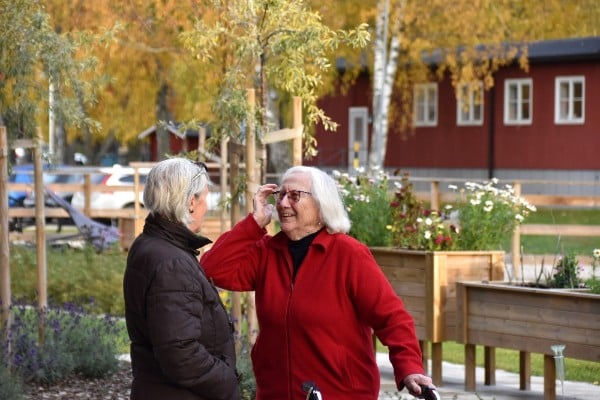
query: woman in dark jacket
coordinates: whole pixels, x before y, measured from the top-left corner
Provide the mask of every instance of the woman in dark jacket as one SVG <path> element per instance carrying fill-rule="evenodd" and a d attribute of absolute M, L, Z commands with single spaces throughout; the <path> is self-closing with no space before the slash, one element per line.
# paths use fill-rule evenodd
<path fill-rule="evenodd" d="M 238 400 L 240 395 L 235 366 L 235 351 L 231 322 L 215 288 L 210 284 L 198 262 L 198 249 L 211 242 L 198 234 L 207 205 L 209 178 L 205 167 L 186 159 L 176 158 L 162 161 L 150 170 L 144 192 L 144 203 L 149 212 L 143 232 L 134 242 L 129 251 L 124 279 L 124 291 L 127 328 L 131 342 L 131 356 L 133 377 L 131 399 L 156 400 L 172 399 L 183 400 Z"/>

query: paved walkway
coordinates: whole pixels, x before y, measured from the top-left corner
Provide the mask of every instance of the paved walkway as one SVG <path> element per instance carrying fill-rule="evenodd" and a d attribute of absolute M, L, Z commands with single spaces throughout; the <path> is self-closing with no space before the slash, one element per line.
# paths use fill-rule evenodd
<path fill-rule="evenodd" d="M 531 391 L 519 391 L 519 375 L 501 370 L 496 370 L 496 386 L 483 386 L 484 376 L 484 368 L 477 368 L 476 373 L 477 391 L 473 393 L 464 391 L 464 366 L 443 362 L 442 367 L 443 385 L 438 388 L 441 398 L 447 400 L 512 400 L 516 399 L 529 400 L 543 400 L 543 377 L 531 376 Z M 380 400 L 389 400 L 410 399 L 414 398 L 404 390 L 400 394 L 396 392 L 392 369 L 386 353 L 377 353 L 377 359 L 381 374 L 381 389 Z M 567 381 L 564 382 L 564 397 L 561 393 L 561 384 L 557 380 L 557 400 L 600 400 L 600 386 L 587 383 Z"/>

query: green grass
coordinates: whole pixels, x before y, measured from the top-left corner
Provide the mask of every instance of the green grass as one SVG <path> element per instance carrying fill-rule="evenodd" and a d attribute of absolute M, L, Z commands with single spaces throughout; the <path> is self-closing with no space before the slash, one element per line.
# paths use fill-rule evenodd
<path fill-rule="evenodd" d="M 565 358 L 565 380 L 584 382 L 600 385 L 600 363 L 575 359 Z M 519 373 L 519 352 L 515 350 L 496 348 L 496 368 L 510 372 Z M 464 364 L 464 345 L 454 342 L 443 342 L 443 360 L 455 364 Z M 531 374 L 534 376 L 543 376 L 543 354 L 531 353 Z M 483 357 L 484 353 L 483 346 L 476 346 L 476 362 L 478 367 L 483 367 L 484 363 Z M 377 341 L 377 351 L 382 352 L 387 352 L 387 348 Z"/>
<path fill-rule="evenodd" d="M 600 208 L 589 208 L 583 209 L 565 208 L 559 209 L 553 208 L 539 207 L 536 212 L 530 214 L 526 219 L 526 223 L 539 224 L 565 224 L 588 225 L 597 225 L 600 221 Z"/>
<path fill-rule="evenodd" d="M 600 384 L 600 363 L 588 361 L 565 358 L 565 380 L 586 382 Z M 519 352 L 515 350 L 496 348 L 496 368 L 511 372 L 518 373 L 519 359 Z M 451 363 L 464 364 L 464 345 L 454 342 L 444 342 L 443 347 L 443 359 Z M 531 353 L 531 373 L 535 376 L 543 376 L 543 354 Z M 484 353 L 483 346 L 477 346 L 476 351 L 476 358 L 477 366 L 483 367 L 483 359 Z"/>
<path fill-rule="evenodd" d="M 600 248 L 600 237 L 560 237 L 552 235 L 521 235 L 521 244 L 524 254 L 561 254 L 572 252 L 578 255 L 591 256 L 592 252 L 594 248 Z M 526 224 L 571 225 L 596 225 L 600 224 L 600 208 L 590 209 L 573 209 L 540 208 L 535 212 L 530 214 L 525 221 Z M 509 239 L 503 248 L 510 249 L 510 240 Z"/>

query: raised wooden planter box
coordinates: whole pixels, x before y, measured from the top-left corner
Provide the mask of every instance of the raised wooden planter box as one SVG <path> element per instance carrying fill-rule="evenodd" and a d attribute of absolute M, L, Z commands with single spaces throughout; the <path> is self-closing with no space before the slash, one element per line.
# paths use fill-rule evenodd
<path fill-rule="evenodd" d="M 419 251 L 388 248 L 372 247 L 371 250 L 377 262 L 415 320 L 416 333 L 421 343 L 424 355 L 424 366 L 427 367 L 427 353 L 426 342 L 431 342 L 432 378 L 436 385 L 442 385 L 442 342 L 456 340 L 456 297 L 455 282 L 460 281 L 478 281 L 501 280 L 504 276 L 504 251 Z"/>
<path fill-rule="evenodd" d="M 540 289 L 511 285 L 506 282 L 477 283 L 473 282 L 457 282 L 457 308 L 459 315 L 457 322 L 458 342 L 465 344 L 465 389 L 472 391 L 476 390 L 475 373 L 475 345 L 482 345 L 491 348 L 498 347 L 519 350 L 521 354 L 521 390 L 528 389 L 529 373 L 529 353 L 540 353 L 544 355 L 544 399 L 549 400 L 556 399 L 556 372 L 551 345 L 560 344 L 566 345 L 564 357 L 600 362 L 600 296 L 575 290 L 561 289 Z M 488 366 L 493 369 L 493 364 Z"/>

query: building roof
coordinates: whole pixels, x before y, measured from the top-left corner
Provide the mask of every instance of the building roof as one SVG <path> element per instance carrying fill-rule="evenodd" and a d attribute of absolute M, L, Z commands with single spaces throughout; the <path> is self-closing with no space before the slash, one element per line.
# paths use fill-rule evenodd
<path fill-rule="evenodd" d="M 585 60 L 595 60 L 600 59 L 600 36 L 592 36 L 594 37 L 571 38 L 539 41 L 527 43 L 528 53 L 528 61 L 540 63 L 562 61 Z M 429 53 L 424 54 L 423 59 L 426 63 L 434 65 L 439 63 L 444 55 L 440 48 Z M 507 47 L 519 47 L 518 43 L 506 44 Z M 476 47 L 483 51 L 486 49 L 487 45 L 480 45 Z M 456 50 L 459 54 L 465 47 L 459 46 Z M 517 58 L 521 55 L 517 54 Z"/>
<path fill-rule="evenodd" d="M 533 42 L 528 45 L 528 59 L 532 62 L 542 62 L 568 60 L 589 60 L 600 59 L 600 36 L 593 36 L 595 37 L 573 38 Z"/>

